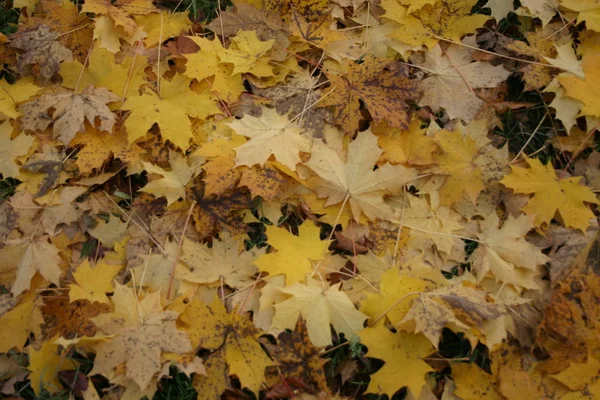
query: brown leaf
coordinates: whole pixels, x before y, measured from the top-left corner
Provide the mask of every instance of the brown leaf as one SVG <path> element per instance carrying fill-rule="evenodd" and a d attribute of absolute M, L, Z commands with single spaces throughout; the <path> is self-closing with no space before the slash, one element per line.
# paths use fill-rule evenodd
<path fill-rule="evenodd" d="M 341 126 L 346 133 L 352 134 L 359 128 L 360 112 L 360 101 L 364 102 L 372 118 L 377 122 L 387 120 L 390 126 L 407 129 L 410 119 L 410 109 L 408 102 L 412 100 L 417 100 L 419 96 L 417 84 L 408 77 L 408 68 L 396 61 L 367 56 L 361 64 L 346 60 L 344 64 L 348 70 L 347 74 L 340 76 L 328 74 L 333 92 L 319 103 L 319 107 L 333 106 L 335 111 L 331 123 Z"/>
<path fill-rule="evenodd" d="M 40 25 L 36 28 L 19 32 L 11 36 L 10 46 L 25 52 L 19 56 L 17 66 L 21 76 L 34 75 L 38 84 L 43 85 L 50 83 L 51 79 L 59 70 L 61 61 L 72 61 L 72 52 L 61 44 L 55 40 L 58 35 L 45 25 Z"/>
<path fill-rule="evenodd" d="M 45 299 L 42 310 L 46 318 L 45 332 L 47 337 L 51 337 L 58 335 L 67 338 L 71 338 L 83 336 L 93 337 L 96 332 L 96 326 L 91 319 L 102 313 L 109 312 L 110 309 L 108 305 L 95 302 L 91 303 L 86 300 L 78 300 L 70 304 L 69 297 L 50 297 Z"/>
<path fill-rule="evenodd" d="M 596 342 L 600 332 L 600 323 L 598 319 L 600 312 L 600 243 L 597 233 L 575 260 L 572 271 L 560 282 L 558 287 L 553 291 L 550 303 L 544 311 L 543 319 L 538 330 L 539 337 L 537 341 L 551 353 L 560 353 L 565 359 L 582 360 L 587 356 L 587 344 Z"/>
<path fill-rule="evenodd" d="M 309 383 L 308 388 L 304 385 L 304 390 L 309 389 L 314 393 L 321 391 L 327 391 L 328 387 L 323 367 L 327 360 L 320 358 L 321 349 L 313 345 L 309 339 L 306 327 L 306 322 L 301 318 L 297 322 L 296 329 L 292 332 L 283 331 L 278 337 L 278 345 L 274 345 L 266 339 L 260 339 L 261 343 L 265 346 L 272 359 L 278 362 L 278 367 L 268 367 L 265 373 L 267 383 L 271 386 L 281 382 L 282 378 L 286 380 L 293 379 L 299 382 Z"/>
<path fill-rule="evenodd" d="M 194 191 L 193 195 L 198 204 L 194 209 L 193 215 L 196 229 L 202 237 L 210 236 L 223 229 L 229 230 L 232 234 L 238 234 L 246 232 L 247 228 L 239 211 L 251 208 L 253 203 L 249 191 L 244 188 L 239 188 L 232 191 L 227 191 L 221 196 L 203 196 L 198 192 Z"/>

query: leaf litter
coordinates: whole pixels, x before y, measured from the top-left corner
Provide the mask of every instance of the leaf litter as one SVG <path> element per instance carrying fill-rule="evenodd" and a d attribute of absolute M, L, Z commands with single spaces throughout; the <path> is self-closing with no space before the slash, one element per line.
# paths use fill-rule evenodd
<path fill-rule="evenodd" d="M 427 399 L 592 399 L 600 397 L 600 284 L 598 220 L 598 178 L 600 107 L 598 99 L 600 8 L 594 1 L 522 0 L 519 7 L 506 0 L 311 0 L 207 2 L 119 1 L 14 0 L 0 9 L 0 139 L 2 191 L 0 198 L 0 327 L 3 395 L 24 398 L 167 398 L 173 390 L 177 398 L 245 398 L 364 399 L 371 395 Z"/>

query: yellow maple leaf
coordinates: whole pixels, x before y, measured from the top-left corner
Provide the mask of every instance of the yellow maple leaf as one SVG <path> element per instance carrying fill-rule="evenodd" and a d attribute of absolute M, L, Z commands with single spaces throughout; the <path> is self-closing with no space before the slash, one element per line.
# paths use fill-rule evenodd
<path fill-rule="evenodd" d="M 253 326 L 251 321 L 247 318 L 234 312 L 228 313 L 219 298 L 215 297 L 211 305 L 204 305 L 194 298 L 181 315 L 181 319 L 186 325 L 192 339 L 198 341 L 201 348 L 214 350 L 221 347 L 222 356 L 229 367 L 229 374 L 237 375 L 242 385 L 257 393 L 264 378 L 264 372 L 265 368 L 274 364 L 263 350 L 257 340 L 261 332 Z M 214 388 L 223 380 L 218 379 L 210 385 Z M 211 373 L 211 364 L 207 363 L 207 374 Z M 209 385 L 209 379 L 202 379 L 204 385 Z"/>
<path fill-rule="evenodd" d="M 235 66 L 232 74 L 245 73 L 250 73 L 258 77 L 268 77 L 273 75 L 273 68 L 269 64 L 269 59 L 266 55 L 275 42 L 275 39 L 264 41 L 260 41 L 255 31 L 245 31 L 241 30 L 231 39 L 232 43 L 228 49 L 224 49 L 219 55 L 221 62 L 233 64 Z"/>
<path fill-rule="evenodd" d="M 560 74 L 557 78 L 560 83 L 566 90 L 567 96 L 578 100 L 582 102 L 581 111 L 581 115 L 600 117 L 600 101 L 597 94 L 600 93 L 600 55 L 587 55 L 583 60 L 581 64 L 585 75 L 585 79 L 572 74 Z"/>
<path fill-rule="evenodd" d="M 42 388 L 51 393 L 55 393 L 61 389 L 61 385 L 57 375 L 59 371 L 77 369 L 78 363 L 65 354 L 59 354 L 59 345 L 53 342 L 56 338 L 50 338 L 45 341 L 39 350 L 36 350 L 31 347 L 29 349 L 29 371 L 31 371 L 29 377 L 32 387 L 37 396 L 41 394 Z"/>
<path fill-rule="evenodd" d="M 0 80 L 0 116 L 3 115 L 8 118 L 17 118 L 20 116 L 20 112 L 16 108 L 18 104 L 27 100 L 41 89 L 33 83 L 33 77 L 26 77 L 16 81 L 15 83 L 11 85 L 4 79 Z"/>
<path fill-rule="evenodd" d="M 393 166 L 386 163 L 373 172 L 373 168 L 383 151 L 377 146 L 377 137 L 370 131 L 359 132 L 354 141 L 348 145 L 348 153 L 346 163 L 341 159 L 337 152 L 320 142 L 314 142 L 310 160 L 304 164 L 316 173 L 318 177 L 309 179 L 308 185 L 316 190 L 319 197 L 328 199 L 324 206 L 328 206 L 342 202 L 349 202 L 354 219 L 358 221 L 362 212 L 371 220 L 378 218 L 384 219 L 391 217 L 391 208 L 382 200 L 385 195 L 399 192 L 404 184 L 416 176 L 416 171 L 402 166 Z"/>
<path fill-rule="evenodd" d="M 400 12 L 387 13 L 386 17 L 393 19 L 401 25 L 391 36 L 409 45 L 418 46 L 425 45 L 430 49 L 434 47 L 440 38 L 449 39 L 458 43 L 465 34 L 475 33 L 478 28 L 482 27 L 489 17 L 481 14 L 471 15 L 471 10 L 477 2 L 476 0 L 447 0 L 432 4 L 426 4 L 410 14 L 402 16 Z"/>
<path fill-rule="evenodd" d="M 132 35 L 137 27 L 130 15 L 143 15 L 151 13 L 158 10 L 153 5 L 151 0 L 118 0 L 114 2 L 107 0 L 91 0 L 84 3 L 81 10 L 83 12 L 101 15 L 108 15 L 114 22 L 116 26 L 122 27 L 127 35 Z"/>
<path fill-rule="evenodd" d="M 350 339 L 358 332 L 362 330 L 364 322 L 368 317 L 357 310 L 352 302 L 344 292 L 340 291 L 340 283 L 329 287 L 327 283 L 323 283 L 309 278 L 306 284 L 297 283 L 279 290 L 293 297 L 275 305 L 275 314 L 271 326 L 280 329 L 294 329 L 300 315 L 306 322 L 306 326 L 310 340 L 314 345 L 320 347 L 332 344 L 330 324 L 334 327 L 337 333 L 344 333 L 345 337 Z"/>
<path fill-rule="evenodd" d="M 3 328 L 0 331 L 0 352 L 6 353 L 15 347 L 18 351 L 22 351 L 32 332 L 37 338 L 41 337 L 41 325 L 44 321 L 43 316 L 39 308 L 42 303 L 35 290 L 28 292 L 21 298 L 16 306 L 0 316 L 0 324 Z M 34 287 L 39 286 L 34 283 Z"/>
<path fill-rule="evenodd" d="M 267 272 L 271 275 L 275 275 L 282 274 L 286 275 L 286 284 L 289 285 L 302 281 L 313 271 L 313 261 L 322 260 L 326 255 L 329 244 L 329 241 L 320 239 L 320 229 L 310 222 L 306 222 L 298 227 L 298 237 L 292 234 L 284 228 L 277 227 L 272 225 L 266 227 L 267 242 L 278 251 L 263 255 L 255 261 L 255 265 L 261 270 Z"/>
<path fill-rule="evenodd" d="M 76 283 L 69 285 L 69 298 L 71 302 L 78 300 L 87 300 L 91 303 L 96 302 L 110 304 L 109 300 L 105 293 L 113 292 L 113 281 L 118 272 L 124 267 L 121 265 L 115 265 L 107 263 L 102 259 L 92 268 L 88 260 L 86 258 L 76 269 L 72 276 L 76 279 Z"/>
<path fill-rule="evenodd" d="M 436 141 L 425 134 L 426 129 L 420 129 L 421 121 L 415 118 L 410 124 L 407 130 L 400 130 L 393 128 L 386 129 L 382 126 L 372 127 L 373 133 L 378 136 L 378 145 L 384 151 L 379 162 L 388 162 L 393 164 L 418 165 L 426 165 L 434 163 L 434 154 L 438 148 Z"/>
<path fill-rule="evenodd" d="M 584 390 L 588 384 L 598 380 L 600 373 L 600 360 L 595 356 L 593 351 L 589 350 L 586 363 L 571 363 L 568 368 L 556 374 L 553 374 L 552 377 L 562 383 L 570 389 L 574 391 Z"/>
<path fill-rule="evenodd" d="M 145 82 L 145 74 L 144 69 L 147 65 L 147 57 L 141 55 L 137 55 L 134 60 L 132 57 L 126 57 L 118 64 L 115 63 L 115 55 L 103 48 L 94 48 L 90 54 L 88 67 L 84 68 L 82 64 L 77 60 L 64 62 L 60 64 L 60 73 L 63 79 L 61 85 L 67 88 L 74 89 L 78 86 L 84 88 L 90 85 L 97 87 L 105 87 L 114 94 L 120 97 L 129 97 L 138 94 L 139 87 Z"/>
<path fill-rule="evenodd" d="M 233 74 L 234 66 L 222 63 L 220 56 L 222 55 L 225 50 L 218 38 L 211 40 L 196 36 L 187 37 L 200 47 L 200 52 L 184 55 L 187 60 L 185 74 L 191 78 L 195 78 L 200 82 L 211 77 L 210 90 L 216 92 L 219 98 L 227 102 L 231 103 L 238 99 L 241 93 L 245 91 L 242 81 L 242 74 Z"/>
<path fill-rule="evenodd" d="M 236 148 L 236 166 L 245 165 L 250 167 L 256 164 L 264 165 L 272 154 L 281 163 L 292 170 L 296 170 L 296 165 L 302 162 L 298 153 L 310 151 L 310 143 L 308 139 L 301 135 L 302 130 L 288 120 L 287 116 L 279 114 L 274 110 L 262 106 L 262 117 L 255 117 L 247 114 L 241 119 L 232 121 L 229 125 L 236 133 L 250 138 L 249 141 Z"/>
<path fill-rule="evenodd" d="M 497 390 L 498 385 L 496 377 L 486 372 L 474 363 L 457 363 L 452 365 L 452 378 L 456 384 L 455 394 L 465 400 L 504 400 L 504 398 Z"/>
<path fill-rule="evenodd" d="M 425 383 L 425 374 L 434 370 L 421 359 L 432 353 L 434 349 L 429 341 L 423 335 L 404 332 L 391 333 L 383 324 L 379 324 L 375 327 L 370 327 L 363 330 L 359 334 L 362 343 L 368 347 L 367 357 L 377 358 L 385 361 L 385 365 L 371 376 L 371 380 L 367 389 L 366 393 L 384 393 L 391 397 L 400 387 L 407 386 L 413 396 L 418 397 L 422 387 Z"/>
<path fill-rule="evenodd" d="M 571 10 L 579 12 L 577 19 L 577 23 L 586 22 L 586 28 L 600 33 L 600 4 L 594 0 L 561 0 L 560 5 Z"/>
<path fill-rule="evenodd" d="M 434 288 L 435 284 L 433 282 L 399 273 L 398 268 L 390 268 L 381 275 L 380 293 L 369 294 L 365 300 L 361 303 L 360 310 L 373 319 L 378 319 L 385 315 L 394 324 L 401 321 L 409 310 L 415 297 L 414 295 Z"/>
<path fill-rule="evenodd" d="M 444 184 L 439 191 L 440 197 L 440 204 L 449 206 L 462 198 L 463 192 L 467 194 L 472 203 L 476 202 L 480 192 L 484 189 L 488 180 L 502 176 L 503 170 L 508 163 L 506 146 L 500 150 L 494 148 L 488 138 L 484 120 L 472 121 L 467 127 L 459 126 L 453 131 L 442 130 L 437 133 L 435 138 L 443 152 L 437 159 L 438 167 L 431 170 L 436 173 L 448 176 Z"/>
<path fill-rule="evenodd" d="M 598 204 L 600 203 L 593 192 L 587 187 L 580 184 L 581 177 L 573 177 L 559 180 L 551 163 L 543 165 L 539 159 L 525 158 L 530 168 L 511 166 L 512 172 L 500 182 L 517 193 L 534 194 L 521 210 L 528 215 L 534 215 L 536 227 L 548 224 L 558 211 L 566 226 L 586 231 L 594 214 L 585 203 Z"/>
<path fill-rule="evenodd" d="M 131 115 L 124 121 L 130 143 L 145 136 L 154 123 L 158 124 L 161 130 L 161 135 L 164 141 L 169 140 L 176 146 L 185 150 L 189 147 L 189 141 L 193 138 L 192 125 L 188 117 L 204 119 L 210 115 L 217 114 L 219 110 L 207 93 L 199 94 L 192 91 L 189 86 L 190 80 L 182 75 L 176 74 L 171 81 L 163 80 L 160 87 L 160 96 L 154 92 L 148 91 L 140 96 L 130 97 L 124 105 L 125 109 L 131 110 Z"/>

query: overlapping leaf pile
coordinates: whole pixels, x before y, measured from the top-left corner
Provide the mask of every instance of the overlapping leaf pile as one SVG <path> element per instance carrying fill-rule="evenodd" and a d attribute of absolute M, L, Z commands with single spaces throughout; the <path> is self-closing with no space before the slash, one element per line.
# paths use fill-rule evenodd
<path fill-rule="evenodd" d="M 600 183 L 597 129 L 600 119 L 600 6 L 593 0 L 489 0 L 309 0 L 214 2 L 218 16 L 209 23 L 192 23 L 183 7 L 145 0 L 13 0 L 4 11 L 18 16 L 18 25 L 4 25 L 0 40 L 3 69 L 0 84 L 0 143 L 3 198 L 0 208 L 0 282 L 5 289 L 0 298 L 0 364 L 3 394 L 21 396 L 29 386 L 36 395 L 65 392 L 80 399 L 153 397 L 175 368 L 192 379 L 199 399 L 246 398 L 339 398 L 378 394 L 391 397 L 400 390 L 411 398 L 512 399 L 579 399 L 600 397 L 600 280 L 597 208 Z M 445 338 L 451 333 L 474 351 L 449 356 Z"/>

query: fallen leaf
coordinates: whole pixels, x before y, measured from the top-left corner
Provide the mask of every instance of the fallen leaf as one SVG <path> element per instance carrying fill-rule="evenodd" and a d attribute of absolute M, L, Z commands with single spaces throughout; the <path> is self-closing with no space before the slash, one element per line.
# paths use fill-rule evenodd
<path fill-rule="evenodd" d="M 343 333 L 346 338 L 350 339 L 363 328 L 363 323 L 368 317 L 356 310 L 347 295 L 340 291 L 340 283 L 326 288 L 319 282 L 309 278 L 306 285 L 299 283 L 279 289 L 292 297 L 280 303 L 275 305 L 275 315 L 273 319 L 273 327 L 281 329 L 293 329 L 301 315 L 306 321 L 306 325 L 310 341 L 316 346 L 326 346 L 332 344 L 330 327 L 330 323 L 338 333 Z"/>
<path fill-rule="evenodd" d="M 383 196 L 390 193 L 399 191 L 405 184 L 416 176 L 416 171 L 402 166 L 393 166 L 386 163 L 373 172 L 373 168 L 383 151 L 377 146 L 377 138 L 371 131 L 367 130 L 359 133 L 356 139 L 348 145 L 347 161 L 343 161 L 334 150 L 319 142 L 314 142 L 310 160 L 305 164 L 319 176 L 309 181 L 309 186 L 315 188 L 319 197 L 327 197 L 325 207 L 342 202 L 349 202 L 354 219 L 358 221 L 359 217 L 363 213 L 370 219 L 381 219 L 390 218 L 391 210 L 384 201 Z"/>
<path fill-rule="evenodd" d="M 521 210 L 529 215 L 534 215 L 536 226 L 548 224 L 558 211 L 566 226 L 586 231 L 594 215 L 585 203 L 598 204 L 598 200 L 590 189 L 579 184 L 581 177 L 573 177 L 559 180 L 551 163 L 544 166 L 538 159 L 525 158 L 530 168 L 511 166 L 512 173 L 504 178 L 501 183 L 519 193 L 534 194 Z"/>
<path fill-rule="evenodd" d="M 418 89 L 416 83 L 408 77 L 408 71 L 406 67 L 398 62 L 366 56 L 360 64 L 350 61 L 346 61 L 347 74 L 340 76 L 328 74 L 331 84 L 331 93 L 319 102 L 319 107 L 333 106 L 335 110 L 332 121 L 347 133 L 352 134 L 359 128 L 360 114 L 360 101 L 364 102 L 373 120 L 377 122 L 387 121 L 390 126 L 407 130 L 410 118 L 410 110 L 407 103 L 416 100 L 419 96 Z"/>
<path fill-rule="evenodd" d="M 19 110 L 24 114 L 23 120 L 23 128 L 34 131 L 43 131 L 53 122 L 53 135 L 67 146 L 78 132 L 82 132 L 86 129 L 84 124 L 86 119 L 92 126 L 96 126 L 99 130 L 111 132 L 116 121 L 116 117 L 106 104 L 120 99 L 105 88 L 96 88 L 89 86 L 80 93 L 75 93 L 68 91 L 58 91 L 53 94 L 46 94 L 31 102 L 22 105 Z M 100 121 L 97 125 L 96 118 Z"/>

